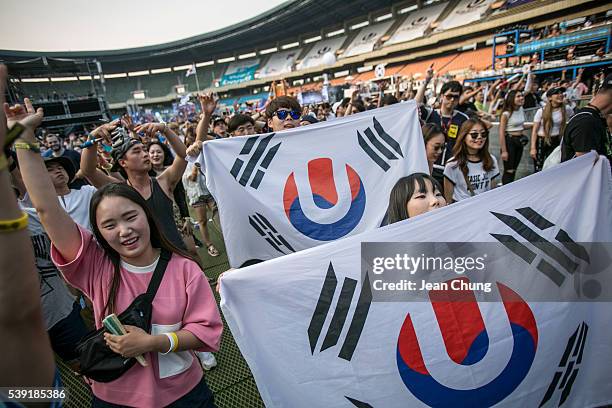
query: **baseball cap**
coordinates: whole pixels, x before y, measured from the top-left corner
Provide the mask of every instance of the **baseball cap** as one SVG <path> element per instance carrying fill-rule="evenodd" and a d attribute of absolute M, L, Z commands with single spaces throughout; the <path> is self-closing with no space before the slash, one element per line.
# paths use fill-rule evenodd
<path fill-rule="evenodd" d="M 301 121 L 306 121 L 310 123 L 311 124 L 318 123 L 318 120 L 313 116 L 309 114 L 303 116 L 302 117 L 300 120 Z"/>
<path fill-rule="evenodd" d="M 56 157 L 53 156 L 44 158 L 45 167 L 49 165 L 49 164 L 56 163 L 62 166 L 67 173 L 68 177 L 68 182 L 70 183 L 72 181 L 76 174 L 75 166 L 69 158 L 62 156 Z"/>
<path fill-rule="evenodd" d="M 565 87 L 553 87 L 546 92 L 546 96 L 549 97 L 556 94 L 561 94 L 565 93 L 566 89 Z"/>
<path fill-rule="evenodd" d="M 225 120 L 221 117 L 213 117 L 211 120 L 212 127 L 214 127 L 218 124 L 217 123 L 221 122 L 225 124 Z"/>

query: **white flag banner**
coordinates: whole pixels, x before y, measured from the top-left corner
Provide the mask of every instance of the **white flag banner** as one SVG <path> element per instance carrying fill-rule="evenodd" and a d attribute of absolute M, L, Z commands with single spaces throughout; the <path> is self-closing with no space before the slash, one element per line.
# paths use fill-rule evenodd
<path fill-rule="evenodd" d="M 494 0 L 462 0 L 454 9 L 440 24 L 437 29 L 440 30 L 445 30 L 469 24 L 480 20 Z"/>
<path fill-rule="evenodd" d="M 417 172 L 429 172 L 415 102 L 408 102 L 282 132 L 246 137 L 240 137 L 208 142 L 203 150 L 208 187 L 217 203 L 230 265 L 236 267 L 258 260 L 266 260 L 315 246 L 350 235 L 377 228 L 381 225 L 388 205 L 390 191 L 399 178 Z"/>
<path fill-rule="evenodd" d="M 301 48 L 284 51 L 273 54 L 263 68 L 260 69 L 259 77 L 261 78 L 285 74 L 291 72 L 295 61 L 301 52 Z"/>
<path fill-rule="evenodd" d="M 363 28 L 360 31 L 347 48 L 347 49 L 342 55 L 343 58 L 357 55 L 373 51 L 376 43 L 389 29 L 393 23 L 393 21 L 390 21 L 381 23 Z"/>
<path fill-rule="evenodd" d="M 316 42 L 311 49 L 298 65 L 298 69 L 302 69 L 311 68 L 323 65 L 326 63 L 323 57 L 327 54 L 333 56 L 333 60 L 335 63 L 335 53 L 342 46 L 346 39 L 346 36 L 339 36 Z"/>
<path fill-rule="evenodd" d="M 422 37 L 425 32 L 434 21 L 436 21 L 442 11 L 444 10 L 448 3 L 444 2 L 428 7 L 419 10 L 409 14 L 402 24 L 398 27 L 391 37 L 386 43 L 388 45 L 410 41 Z"/>
<path fill-rule="evenodd" d="M 579 292 L 592 294 L 598 276 L 610 277 L 609 250 L 607 274 L 589 275 L 583 267 L 596 265 L 594 252 L 585 250 L 583 242 L 612 243 L 612 179 L 608 160 L 591 153 L 508 185 L 408 220 L 266 262 L 226 273 L 221 282 L 221 307 L 233 335 L 254 376 L 266 407 L 445 407 L 597 407 L 612 403 L 612 339 L 609 284 L 599 291 L 608 295 L 607 302 L 576 301 Z M 481 301 L 481 294 L 470 288 L 455 292 L 465 298 L 459 302 L 449 302 L 453 297 L 446 288 L 425 290 L 425 299 L 406 291 L 407 300 L 378 302 L 377 280 L 385 276 L 374 268 L 363 274 L 361 262 L 370 267 L 364 250 L 374 245 L 383 249 L 410 242 L 434 246 L 442 243 L 470 243 L 477 250 L 493 244 L 505 253 L 503 257 L 485 261 L 487 266 L 502 263 L 491 275 L 493 301 Z M 564 295 L 563 301 L 539 301 L 533 294 Z M 456 282 L 469 284 L 469 279 L 453 274 Z"/>

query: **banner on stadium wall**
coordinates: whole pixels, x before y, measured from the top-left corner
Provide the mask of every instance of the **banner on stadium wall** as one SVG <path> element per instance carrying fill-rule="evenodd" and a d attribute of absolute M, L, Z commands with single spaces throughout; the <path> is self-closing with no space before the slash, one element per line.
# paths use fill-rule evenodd
<path fill-rule="evenodd" d="M 438 27 L 441 30 L 445 30 L 469 24 L 480 20 L 489 7 L 495 0 L 462 0 L 446 18 L 442 21 Z"/>
<path fill-rule="evenodd" d="M 409 14 L 404 22 L 400 25 L 387 42 L 388 45 L 410 41 L 421 37 L 433 22 L 435 22 L 447 5 L 449 3 L 445 2 L 416 11 Z"/>
<path fill-rule="evenodd" d="M 610 36 L 611 26 L 607 26 L 586 30 L 577 31 L 572 33 L 544 39 L 521 43 L 516 46 L 516 53 L 531 53 L 539 51 L 543 49 L 557 48 L 582 43 L 595 38 L 606 38 Z"/>
<path fill-rule="evenodd" d="M 583 266 L 594 262 L 593 252 L 585 252 L 581 242 L 612 243 L 612 200 L 609 162 L 603 156 L 595 163 L 596 153 L 591 153 L 508 185 L 412 219 L 225 274 L 221 281 L 221 308 L 235 339 L 252 372 L 266 407 L 386 407 L 597 407 L 612 403 L 612 382 L 608 379 L 612 360 L 612 331 L 610 327 L 609 302 L 572 301 L 598 275 L 587 275 Z M 406 291 L 404 301 L 377 301 L 377 275 L 367 262 L 363 274 L 364 248 L 377 244 L 384 249 L 392 244 L 411 242 L 437 244 L 439 257 L 458 255 L 439 243 L 478 243 L 471 246 L 477 251 L 495 244 L 504 254 L 503 267 L 490 274 L 492 301 L 482 301 L 483 293 L 469 287 L 469 278 L 455 276 L 452 282 L 466 285 L 452 293 L 446 287 L 425 289 L 423 299 Z M 537 294 L 551 296 L 564 292 L 563 302 L 538 302 Z"/>
<path fill-rule="evenodd" d="M 334 55 L 335 57 L 335 52 L 342 46 L 346 39 L 346 36 L 339 36 L 316 42 L 300 63 L 298 65 L 298 69 L 302 69 L 311 68 L 324 65 L 323 56 L 327 54 Z"/>
<path fill-rule="evenodd" d="M 349 57 L 373 51 L 376 43 L 389 29 L 393 23 L 393 21 L 389 21 L 370 26 L 363 27 L 347 48 L 347 50 L 342 55 L 342 57 Z"/>
<path fill-rule="evenodd" d="M 269 60 L 260 71 L 259 78 L 280 75 L 291 72 L 293 65 L 298 57 L 302 50 L 300 48 L 294 49 L 280 52 L 273 54 Z"/>
<path fill-rule="evenodd" d="M 409 102 L 365 112 L 336 120 L 280 132 L 248 137 L 240 137 L 208 142 L 204 150 L 202 166 L 206 169 L 208 187 L 217 202 L 230 265 L 236 267 L 259 260 L 266 260 L 306 249 L 380 226 L 386 213 L 390 191 L 399 178 L 417 172 L 429 172 L 415 103 Z"/>
<path fill-rule="evenodd" d="M 238 62 L 234 62 L 229 65 L 225 73 L 222 77 L 220 83 L 221 86 L 229 85 L 243 82 L 253 80 L 256 71 L 259 67 L 259 59 L 252 59 Z"/>

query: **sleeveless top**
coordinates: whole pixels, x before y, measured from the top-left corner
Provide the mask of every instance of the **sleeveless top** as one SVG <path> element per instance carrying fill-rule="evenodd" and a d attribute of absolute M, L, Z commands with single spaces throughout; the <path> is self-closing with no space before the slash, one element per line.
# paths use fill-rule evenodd
<path fill-rule="evenodd" d="M 507 111 L 502 114 L 508 117 L 506 128 L 506 132 L 516 132 L 525 130 L 524 124 L 526 120 L 524 113 L 523 107 L 520 107 L 517 111 L 513 111 L 511 115 Z"/>
<path fill-rule="evenodd" d="M 176 246 L 182 249 L 186 249 L 184 242 L 175 222 L 173 215 L 173 201 L 167 196 L 154 177 L 151 177 L 151 195 L 146 201 L 150 209 L 161 228 L 162 232 L 168 240 Z"/>

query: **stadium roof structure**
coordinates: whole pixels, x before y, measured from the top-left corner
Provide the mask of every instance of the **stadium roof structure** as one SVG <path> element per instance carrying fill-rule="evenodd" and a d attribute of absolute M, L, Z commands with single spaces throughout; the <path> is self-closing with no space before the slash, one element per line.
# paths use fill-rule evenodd
<path fill-rule="evenodd" d="M 294 0 L 284 3 L 266 12 L 237 24 L 215 31 L 182 40 L 147 47 L 102 51 L 56 52 L 43 52 L 0 50 L 0 61 L 8 64 L 12 75 L 18 77 L 49 76 L 49 74 L 75 74 L 86 72 L 82 65 L 90 63 L 94 58 L 102 64 L 105 73 L 136 71 L 188 64 L 201 61 L 213 60 L 276 45 L 279 41 L 288 42 L 319 34 L 323 28 L 341 28 L 346 21 L 393 7 L 417 4 L 417 0 L 400 2 L 388 0 Z M 228 3 L 228 12 L 231 12 L 231 3 Z"/>

